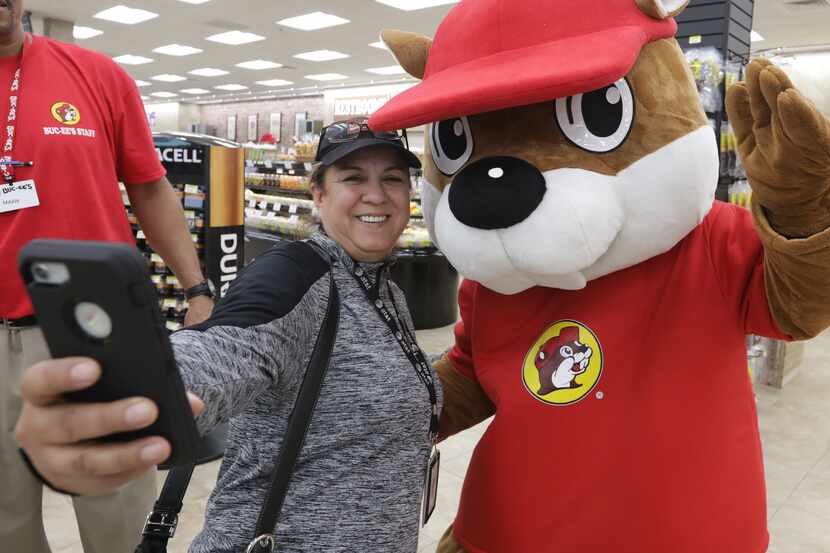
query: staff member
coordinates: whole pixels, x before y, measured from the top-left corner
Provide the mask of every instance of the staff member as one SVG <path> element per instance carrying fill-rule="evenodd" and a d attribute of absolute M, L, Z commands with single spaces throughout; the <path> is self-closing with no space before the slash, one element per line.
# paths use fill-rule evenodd
<path fill-rule="evenodd" d="M 50 551 L 43 529 L 41 508 L 42 484 L 32 476 L 20 458 L 13 432 L 20 410 L 19 378 L 23 368 L 50 356 L 17 270 L 16 258 L 22 246 L 36 237 L 129 242 L 133 240 L 118 186 L 119 180 L 125 182 L 131 203 L 149 242 L 174 271 L 185 288 L 194 287 L 199 291 L 203 278 L 180 203 L 166 179 L 151 138 L 142 103 L 134 81 L 109 58 L 77 47 L 26 34 L 22 27 L 23 0 L 2 0 L 0 6 L 0 172 L 0 394 L 0 549 L 13 553 L 41 553 Z M 155 496 L 154 474 L 150 472 L 142 479 L 107 497 L 73 499 L 85 552 L 89 553 L 132 551 Z M 208 318 L 213 305 L 209 295 L 191 299 L 187 322 L 193 324 Z"/>

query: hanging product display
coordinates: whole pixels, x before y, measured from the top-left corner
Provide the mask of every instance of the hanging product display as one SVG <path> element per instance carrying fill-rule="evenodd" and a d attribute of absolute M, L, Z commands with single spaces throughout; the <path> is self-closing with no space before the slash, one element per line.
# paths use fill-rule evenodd
<path fill-rule="evenodd" d="M 243 151 L 237 144 L 207 136 L 173 133 L 154 134 L 156 149 L 167 171 L 167 177 L 181 201 L 186 221 L 205 275 L 213 284 L 218 298 L 225 296 L 229 285 L 236 277 L 244 262 Z M 188 304 L 181 284 L 161 257 L 152 250 L 129 204 L 129 199 L 122 186 L 122 195 L 138 246 L 147 259 L 152 279 L 159 293 L 159 304 L 166 319 L 167 329 L 178 330 L 183 324 Z"/>

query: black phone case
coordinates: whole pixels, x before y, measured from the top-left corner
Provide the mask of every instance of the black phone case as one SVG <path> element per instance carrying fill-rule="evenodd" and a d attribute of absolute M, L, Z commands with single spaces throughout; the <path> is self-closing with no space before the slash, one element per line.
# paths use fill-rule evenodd
<path fill-rule="evenodd" d="M 155 288 L 150 281 L 145 260 L 136 249 L 125 244 L 55 240 L 35 240 L 24 248 L 19 257 L 19 268 L 38 317 L 38 321 L 53 357 L 84 356 L 96 359 L 102 365 L 102 377 L 96 384 L 84 391 L 67 394 L 74 400 L 88 402 L 104 402 L 139 396 L 150 398 L 159 406 L 159 417 L 153 425 L 140 431 L 124 433 L 113 436 L 113 440 L 130 440 L 145 436 L 161 435 L 172 444 L 172 454 L 165 462 L 165 466 L 194 463 L 199 439 L 195 423 L 175 361 L 167 330 L 163 325 Z M 112 321 L 111 335 L 104 340 L 97 340 L 86 335 L 75 321 L 74 308 L 81 301 L 96 303 L 108 313 Z M 57 262 L 68 266 L 70 281 L 61 285 L 37 283 L 30 270 L 35 262 Z"/>

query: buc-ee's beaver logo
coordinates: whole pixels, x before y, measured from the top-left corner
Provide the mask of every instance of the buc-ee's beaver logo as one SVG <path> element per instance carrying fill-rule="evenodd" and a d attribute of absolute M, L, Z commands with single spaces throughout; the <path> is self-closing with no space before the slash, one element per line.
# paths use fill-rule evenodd
<path fill-rule="evenodd" d="M 51 108 L 51 114 L 57 121 L 65 125 L 77 125 L 80 121 L 80 112 L 75 106 L 67 102 L 56 102 Z"/>
<path fill-rule="evenodd" d="M 596 335 L 586 326 L 576 321 L 564 320 L 551 325 L 537 340 L 527 354 L 523 367 L 523 382 L 525 387 L 536 399 L 551 405 L 568 405 L 578 402 L 590 393 L 596 386 L 601 376 L 603 368 L 603 355 L 601 345 Z"/>

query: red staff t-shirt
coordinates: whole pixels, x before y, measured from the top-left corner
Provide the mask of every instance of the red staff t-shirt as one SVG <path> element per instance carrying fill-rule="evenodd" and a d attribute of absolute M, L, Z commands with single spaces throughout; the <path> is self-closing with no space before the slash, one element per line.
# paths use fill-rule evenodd
<path fill-rule="evenodd" d="M 0 59 L 0 118 L 5 121 L 9 112 L 11 84 L 19 62 L 23 65 L 18 101 L 14 149 L 10 157 L 17 161 L 32 161 L 35 166 L 14 169 L 15 181 L 34 179 L 40 204 L 36 207 L 0 213 L 0 317 L 17 318 L 32 314 L 33 310 L 17 270 L 17 255 L 22 247 L 34 238 L 51 238 L 108 241 L 132 243 L 133 238 L 118 186 L 119 181 L 132 184 L 153 182 L 166 175 L 154 147 L 141 98 L 133 79 L 108 57 L 79 47 L 27 34 L 22 55 Z M 0 126 L 1 146 L 7 141 L 6 123 Z"/>

